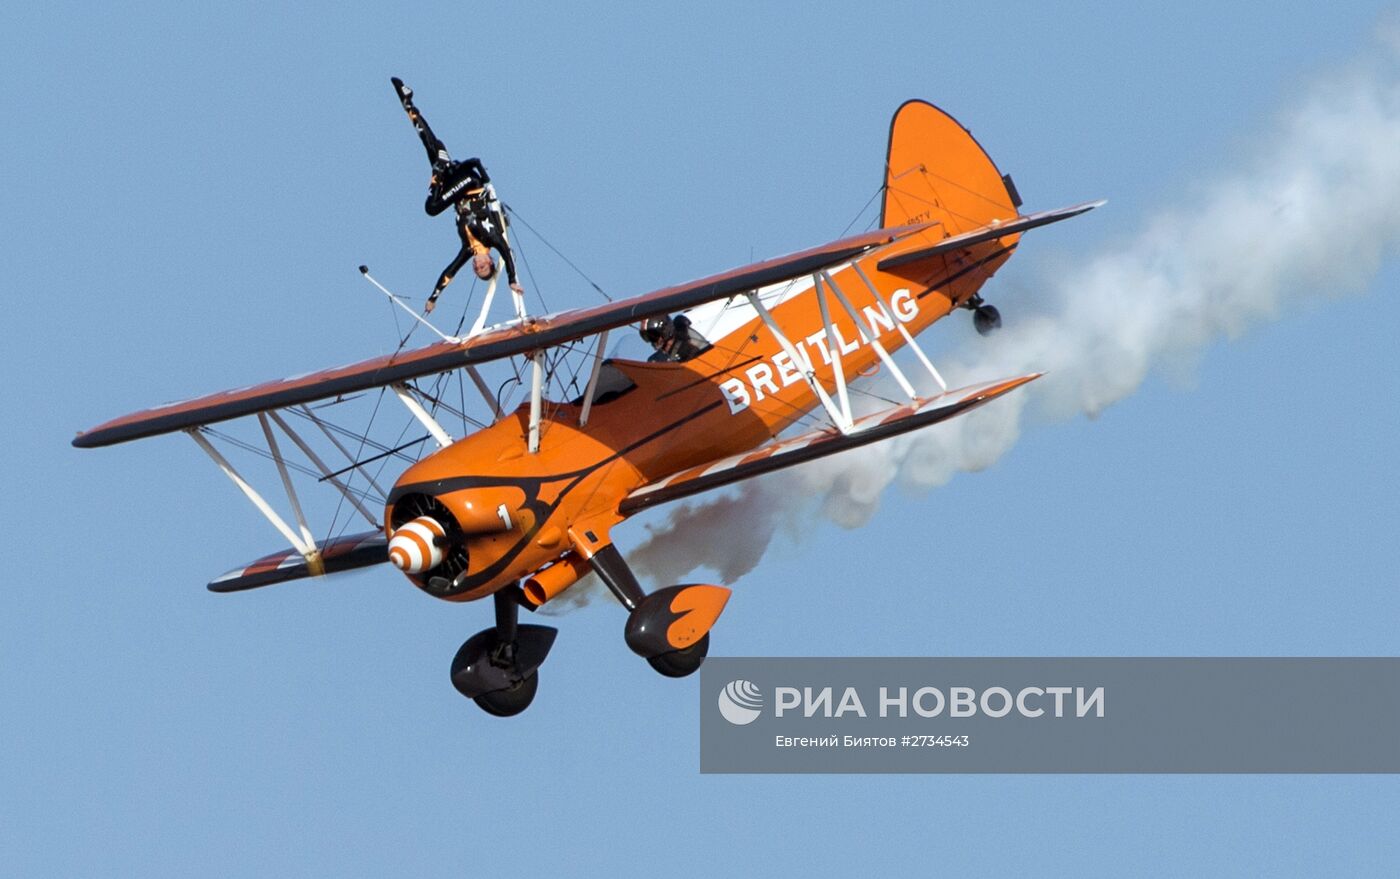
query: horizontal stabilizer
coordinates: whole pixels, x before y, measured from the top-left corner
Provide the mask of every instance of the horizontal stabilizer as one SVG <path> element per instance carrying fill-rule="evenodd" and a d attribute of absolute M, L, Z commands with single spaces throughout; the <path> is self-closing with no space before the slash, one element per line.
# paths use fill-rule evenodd
<path fill-rule="evenodd" d="M 289 549 L 266 556 L 245 566 L 241 566 L 210 582 L 207 587 L 211 591 L 221 593 L 236 592 L 293 580 L 367 567 L 388 561 L 387 542 L 381 530 L 340 537 L 326 544 L 320 548 L 323 571 L 313 574 L 307 561 L 297 550 Z"/>
<path fill-rule="evenodd" d="M 1085 213 L 1106 203 L 1103 199 L 1093 202 L 1022 216 L 1007 222 L 995 223 L 961 234 L 949 237 L 930 247 L 891 257 L 880 261 L 877 265 L 881 271 L 886 271 L 905 265 L 921 261 L 932 257 L 1056 222 Z"/>
<path fill-rule="evenodd" d="M 756 476 L 875 442 L 949 419 L 982 405 L 1039 377 L 1040 372 L 1014 378 L 966 387 L 859 418 L 848 435 L 829 429 L 815 431 L 785 440 L 779 440 L 754 450 L 679 472 L 632 492 L 620 505 L 620 513 L 628 515 L 654 505 L 686 497 Z"/>
<path fill-rule="evenodd" d="M 118 418 L 79 434 L 72 444 L 80 448 L 105 446 L 352 393 L 555 346 L 640 321 L 653 315 L 666 315 L 827 268 L 923 230 L 926 224 L 874 230 L 802 251 L 620 301 L 509 322 L 466 338 L 449 340 L 295 378 L 284 379 L 160 406 Z"/>

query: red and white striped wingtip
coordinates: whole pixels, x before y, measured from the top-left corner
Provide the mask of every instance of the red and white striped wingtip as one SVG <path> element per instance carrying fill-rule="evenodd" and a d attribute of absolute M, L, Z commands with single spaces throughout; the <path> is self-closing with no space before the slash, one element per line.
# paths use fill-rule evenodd
<path fill-rule="evenodd" d="M 439 522 L 430 516 L 421 516 L 402 525 L 393 535 L 388 544 L 389 560 L 393 565 L 406 573 L 423 573 L 437 566 L 443 559 L 443 551 L 434 538 L 445 536 L 445 530 Z"/>

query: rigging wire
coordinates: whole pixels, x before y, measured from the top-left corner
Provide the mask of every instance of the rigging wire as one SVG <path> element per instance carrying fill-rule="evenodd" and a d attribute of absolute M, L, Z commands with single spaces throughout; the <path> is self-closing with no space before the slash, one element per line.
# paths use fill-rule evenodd
<path fill-rule="evenodd" d="M 365 429 L 365 435 L 360 436 L 360 444 L 355 453 L 353 460 L 357 461 L 363 453 L 365 444 L 370 441 L 367 435 L 379 413 L 387 388 L 381 387 L 374 406 L 368 423 Z M 330 541 L 344 504 L 345 499 L 343 494 L 338 501 L 329 526 L 328 525 L 326 540 Z M 350 473 L 346 482 L 347 488 L 353 483 L 355 475 L 359 473 L 358 465 Z"/>
<path fill-rule="evenodd" d="M 528 260 L 525 255 L 523 246 L 518 242 L 512 246 L 513 252 L 519 256 L 522 263 L 530 280 L 531 286 L 540 302 L 543 313 L 548 313 L 549 309 L 544 299 L 541 289 L 536 280 Z"/>
<path fill-rule="evenodd" d="M 848 383 L 848 390 L 853 393 L 858 394 L 887 403 L 896 407 L 910 404 L 909 401 L 902 402 L 882 395 L 873 391 L 858 387 L 853 384 Z"/>
<path fill-rule="evenodd" d="M 452 415 L 463 419 L 464 425 L 469 424 L 479 429 L 489 426 L 484 423 L 468 416 L 465 412 L 454 407 L 442 400 L 436 395 L 442 389 L 436 386 L 431 394 L 415 384 L 413 388 L 416 393 L 432 404 L 431 412 L 435 415 L 439 407 Z"/>
<path fill-rule="evenodd" d="M 466 300 L 463 305 L 461 317 L 452 335 L 459 338 L 468 316 L 471 303 L 476 294 L 479 279 L 473 274 L 473 280 L 467 294 Z"/>
<path fill-rule="evenodd" d="M 567 364 L 566 357 L 580 352 L 589 353 L 587 349 L 581 347 L 576 340 L 555 345 L 557 352 L 552 363 L 548 368 L 550 379 L 557 382 L 562 394 L 568 399 L 569 387 L 577 388 L 579 377 L 582 371 L 582 362 L 571 368 L 568 384 L 558 373 L 564 371 L 559 368 L 561 363 Z"/>
<path fill-rule="evenodd" d="M 885 191 L 886 187 L 883 182 L 871 196 L 842 231 L 838 238 L 844 237 L 877 198 Z"/>
<path fill-rule="evenodd" d="M 415 421 L 410 416 L 396 439 L 394 447 L 396 451 L 424 443 L 431 438 L 427 435 L 403 443 L 403 437 Z M 350 517 L 336 530 L 341 504 L 337 504 L 337 509 L 328 532 L 327 541 L 340 538 L 348 528 L 351 521 Z M 371 478 L 376 482 L 382 477 L 384 468 L 392 457 L 387 454 L 382 454 L 357 462 L 356 473 L 359 465 L 367 464 L 380 459 L 380 465 Z"/>
<path fill-rule="evenodd" d="M 278 458 L 265 449 L 234 436 L 206 425 L 200 428 L 200 431 L 230 445 L 254 454 L 267 460 L 277 462 Z M 347 481 L 342 483 L 344 492 L 336 492 L 341 499 L 336 511 L 342 506 L 347 493 L 353 495 L 359 500 L 383 504 L 385 499 L 373 490 L 353 487 Z M 316 480 L 318 484 L 345 473 L 345 469 L 324 477 L 320 472 L 284 457 L 279 462 L 289 470 L 308 476 Z M 331 539 L 330 535 L 338 516 L 333 516 L 331 529 L 328 530 L 325 542 L 329 543 Z"/>
<path fill-rule="evenodd" d="M 268 460 L 277 461 L 276 457 L 267 450 L 206 425 L 200 428 L 201 432 L 234 446 L 257 455 Z M 320 474 L 310 468 L 293 461 L 283 458 L 283 464 L 289 469 L 319 479 Z"/>
<path fill-rule="evenodd" d="M 348 439 L 364 443 L 379 451 L 388 451 L 389 447 L 371 439 L 365 434 L 359 433 L 324 419 L 318 418 L 319 423 L 328 429 Z M 298 408 L 288 408 L 282 411 L 289 412 L 305 420 L 313 420 Z M 399 455 L 400 458 L 412 464 L 414 460 L 405 455 Z"/>
<path fill-rule="evenodd" d="M 396 446 L 388 452 L 383 453 L 359 460 L 348 466 L 318 479 L 318 481 L 324 481 L 344 474 L 370 463 L 389 457 L 392 453 L 426 441 L 430 436 L 426 434 L 421 437 Z M 373 492 L 365 492 L 366 495 L 373 495 Z"/>
<path fill-rule="evenodd" d="M 601 295 L 610 303 L 615 300 L 566 256 L 554 246 L 550 242 L 510 205 L 503 204 L 504 209 L 515 219 L 519 220 L 523 226 L 534 234 L 547 247 L 557 255 Z"/>
<path fill-rule="evenodd" d="M 408 337 L 402 333 L 402 328 L 394 304 L 391 300 L 386 299 L 385 303 L 390 312 L 395 324 L 395 338 L 401 338 L 400 349 L 406 341 Z M 411 328 L 408 335 L 412 333 Z M 414 325 L 416 328 L 416 321 Z"/>
<path fill-rule="evenodd" d="M 404 447 L 418 443 L 423 443 L 430 437 L 424 436 L 419 440 L 408 443 L 403 443 L 403 438 L 415 421 L 411 416 L 407 420 L 407 422 L 399 434 L 395 442 L 396 446 L 403 445 Z M 374 480 L 377 482 L 382 475 L 385 466 L 387 465 L 389 459 L 386 455 L 374 475 Z M 349 524 L 349 519 L 342 527 L 341 533 L 342 535 Z"/>

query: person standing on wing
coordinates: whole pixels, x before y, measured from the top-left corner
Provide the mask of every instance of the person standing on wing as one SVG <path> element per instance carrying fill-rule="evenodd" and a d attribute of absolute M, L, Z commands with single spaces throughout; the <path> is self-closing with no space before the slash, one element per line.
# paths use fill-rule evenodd
<path fill-rule="evenodd" d="M 486 281 L 494 276 L 497 268 L 489 252 L 493 248 L 500 253 L 505 264 L 510 288 L 516 294 L 518 309 L 524 292 L 518 281 L 512 253 L 506 235 L 508 227 L 501 205 L 485 168 L 478 157 L 454 162 L 445 146 L 434 134 L 412 101 L 413 91 L 395 76 L 391 81 L 426 151 L 433 171 L 424 210 L 431 216 L 438 216 L 450 206 L 455 209 L 457 230 L 461 241 L 461 250 L 440 276 L 426 303 L 425 312 L 432 312 L 440 295 L 470 257 L 476 276 Z"/>

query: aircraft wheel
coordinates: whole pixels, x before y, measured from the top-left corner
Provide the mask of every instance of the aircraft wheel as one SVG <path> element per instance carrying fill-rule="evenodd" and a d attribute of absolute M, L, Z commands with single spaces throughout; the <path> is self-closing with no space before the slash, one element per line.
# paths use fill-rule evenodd
<path fill-rule="evenodd" d="M 994 330 L 1002 326 L 1002 320 L 998 310 L 993 306 L 984 304 L 975 308 L 973 316 L 975 329 L 979 334 L 984 336 L 988 335 Z"/>
<path fill-rule="evenodd" d="M 687 676 L 699 669 L 707 655 L 710 637 L 708 632 L 702 638 L 686 649 L 664 653 L 647 658 L 647 662 L 658 672 L 666 677 L 679 678 Z"/>
<path fill-rule="evenodd" d="M 538 688 L 538 673 L 533 671 L 530 674 L 507 688 L 486 693 L 474 698 L 475 703 L 486 713 L 499 717 L 507 717 L 516 715 L 522 712 L 532 703 Z"/>

